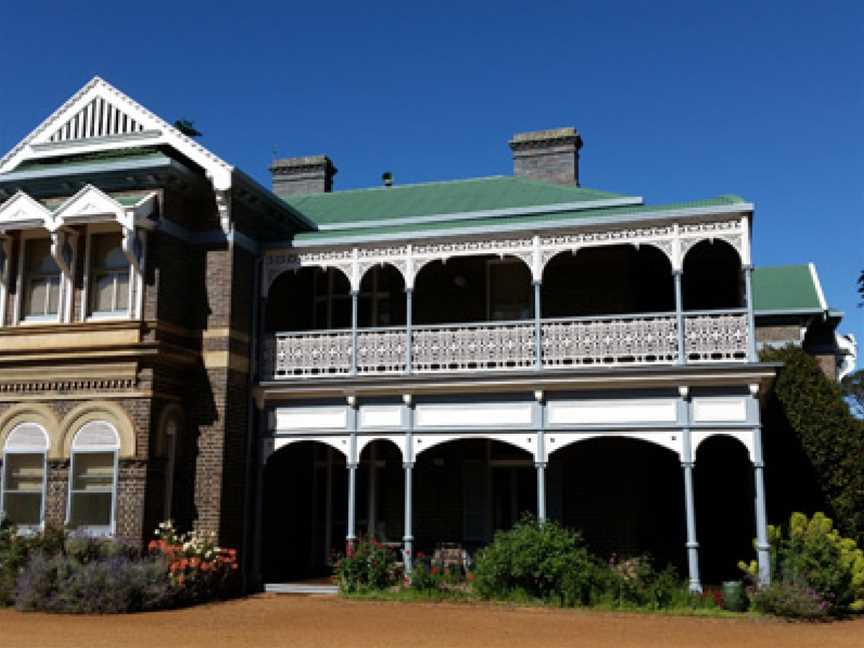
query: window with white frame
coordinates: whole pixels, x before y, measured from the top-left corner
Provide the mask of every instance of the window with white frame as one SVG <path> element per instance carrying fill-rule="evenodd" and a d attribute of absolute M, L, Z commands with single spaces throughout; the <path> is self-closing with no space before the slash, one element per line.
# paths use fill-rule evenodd
<path fill-rule="evenodd" d="M 70 528 L 79 529 L 96 534 L 113 534 L 115 525 L 117 474 L 117 462 L 119 447 L 119 436 L 113 425 L 106 421 L 91 421 L 82 426 L 75 435 L 72 442 L 67 524 Z"/>
<path fill-rule="evenodd" d="M 43 526 L 45 511 L 45 497 L 47 466 L 48 435 L 43 427 L 35 423 L 22 423 L 14 428 L 8 436 L 3 449 L 2 464 L 2 479 L 0 479 L 0 518 L 7 520 L 20 529 L 27 530 L 38 530 Z"/>
<path fill-rule="evenodd" d="M 61 287 L 61 271 L 51 254 L 51 239 L 43 238 L 24 239 L 23 319 L 53 319 L 58 317 L 59 311 Z"/>
<path fill-rule="evenodd" d="M 122 248 L 122 237 L 119 233 L 92 233 L 90 240 L 89 305 L 91 315 L 114 315 L 127 313 L 129 308 L 130 282 L 130 263 Z"/>

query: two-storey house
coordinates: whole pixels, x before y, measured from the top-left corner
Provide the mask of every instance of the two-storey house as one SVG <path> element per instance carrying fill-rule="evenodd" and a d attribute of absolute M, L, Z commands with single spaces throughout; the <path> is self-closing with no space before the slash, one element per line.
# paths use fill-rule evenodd
<path fill-rule="evenodd" d="M 758 362 L 757 345 L 791 342 L 813 348 L 834 375 L 845 361 L 833 334 L 840 316 L 828 308 L 812 265 L 753 270 L 751 253 L 753 205 L 735 195 L 667 205 L 647 205 L 643 197 L 582 188 L 579 181 L 580 134 L 569 128 L 520 134 L 511 139 L 514 175 L 333 192 L 334 164 L 325 156 L 277 160 L 272 167 L 272 192 L 99 78 L 92 80 L 0 160 L 0 511 L 24 530 L 56 524 L 140 542 L 162 518 L 216 532 L 223 543 L 240 546 L 249 582 L 281 582 L 325 573 L 330 553 L 368 534 L 399 548 L 409 569 L 414 553 L 450 543 L 471 552 L 526 512 L 580 529 L 599 552 L 649 552 L 686 570 L 693 590 L 701 589 L 700 553 L 711 581 L 726 576 L 756 536 L 762 580 L 769 578 L 759 398 L 769 387 L 777 367 Z"/>

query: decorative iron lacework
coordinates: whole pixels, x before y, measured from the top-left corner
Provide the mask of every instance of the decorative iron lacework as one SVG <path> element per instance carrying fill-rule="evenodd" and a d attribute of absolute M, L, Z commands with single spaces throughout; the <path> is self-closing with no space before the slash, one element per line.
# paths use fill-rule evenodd
<path fill-rule="evenodd" d="M 654 316 L 549 319 L 541 323 L 542 368 L 672 364 L 678 361 L 676 316 L 663 314 Z M 415 373 L 442 373 L 524 369 L 536 366 L 534 324 L 527 322 L 494 322 L 433 326 L 420 326 L 412 328 L 411 371 Z M 352 351 L 350 330 L 294 333 L 280 333 L 262 343 L 262 374 L 276 378 L 352 374 Z M 688 362 L 746 362 L 748 345 L 746 312 L 690 315 L 685 317 L 685 354 Z M 363 375 L 397 374 L 406 372 L 407 330 L 391 327 L 384 329 L 359 329 L 357 335 L 357 373 Z"/>
<path fill-rule="evenodd" d="M 273 368 L 274 377 L 347 374 L 351 372 L 352 355 L 350 331 L 338 330 L 340 331 L 325 331 L 296 334 L 276 334 L 275 362 Z"/>
<path fill-rule="evenodd" d="M 677 329 L 675 316 L 660 317 L 642 317 L 630 319 L 605 319 L 544 322 L 542 328 L 543 367 L 559 367 L 568 366 L 672 363 L 677 359 Z"/>
<path fill-rule="evenodd" d="M 404 371 L 406 359 L 406 340 L 407 334 L 405 330 L 397 328 L 390 330 L 382 330 L 368 331 L 359 329 L 357 339 L 357 369 L 360 374 L 368 374 L 397 373 Z"/>
<path fill-rule="evenodd" d="M 748 323 L 746 313 L 734 314 L 723 313 L 686 316 L 684 329 L 685 335 L 685 354 L 688 362 L 707 362 L 746 361 L 748 349 Z"/>
<path fill-rule="evenodd" d="M 413 333 L 412 364 L 415 372 L 443 372 L 526 368 L 535 365 L 534 348 L 534 329 L 532 323 L 483 323 L 436 327 L 426 326 L 416 328 Z"/>
<path fill-rule="evenodd" d="M 742 258 L 742 263 L 750 263 L 744 256 L 745 221 L 738 219 L 678 225 L 674 224 L 586 231 L 561 232 L 548 235 L 511 238 L 477 238 L 441 241 L 416 245 L 410 244 L 372 247 L 334 248 L 328 250 L 304 252 L 287 250 L 283 253 L 267 255 L 264 261 L 263 297 L 267 295 L 273 281 L 284 272 L 305 267 L 336 268 L 343 272 L 349 280 L 354 290 L 359 290 L 361 280 L 366 271 L 377 265 L 390 264 L 397 268 L 408 286 L 413 287 L 414 278 L 423 266 L 434 261 L 444 261 L 455 256 L 497 255 L 518 257 L 531 269 L 534 281 L 541 281 L 543 268 L 550 260 L 561 252 L 577 250 L 581 248 L 621 244 L 648 245 L 656 247 L 668 257 L 673 268 L 680 268 L 681 261 L 688 250 L 701 241 L 720 239 L 732 245 Z"/>

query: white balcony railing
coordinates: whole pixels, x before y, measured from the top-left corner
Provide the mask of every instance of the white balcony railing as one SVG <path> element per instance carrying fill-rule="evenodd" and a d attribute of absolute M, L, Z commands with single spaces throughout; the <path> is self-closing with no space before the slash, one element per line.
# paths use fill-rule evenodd
<path fill-rule="evenodd" d="M 640 315 L 543 319 L 540 324 L 541 343 L 536 345 L 534 321 L 500 322 L 414 326 L 411 330 L 410 360 L 411 372 L 417 374 L 595 366 L 671 365 L 679 362 L 678 320 L 674 312 Z M 262 374 L 265 379 L 313 376 L 403 374 L 409 361 L 408 333 L 405 327 L 359 328 L 356 334 L 356 370 L 350 329 L 280 333 L 265 341 L 262 350 Z M 745 310 L 688 313 L 684 314 L 684 363 L 745 362 L 748 355 L 748 318 Z M 537 360 L 538 345 L 542 357 Z"/>

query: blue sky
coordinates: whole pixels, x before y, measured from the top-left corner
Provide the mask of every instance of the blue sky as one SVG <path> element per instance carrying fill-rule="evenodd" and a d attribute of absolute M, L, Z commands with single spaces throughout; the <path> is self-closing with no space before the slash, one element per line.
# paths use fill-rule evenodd
<path fill-rule="evenodd" d="M 736 193 L 756 203 L 754 254 L 757 265 L 815 261 L 830 304 L 846 312 L 845 329 L 864 341 L 864 309 L 857 308 L 855 278 L 864 265 L 864 100 L 864 2 L 702 2 L 436 3 L 420 10 L 414 3 L 321 3 L 326 10 L 311 11 L 315 3 L 268 2 L 218 3 L 191 0 L 181 3 L 18 3 L 0 31 L 0 53 L 7 69 L 0 91 L 0 149 L 7 150 L 96 73 L 167 119 L 190 118 L 205 135 L 201 142 L 267 185 L 267 166 L 274 156 L 327 153 L 338 166 L 337 189 L 379 184 L 382 171 L 391 169 L 398 183 L 511 173 L 507 140 L 516 131 L 573 125 L 583 134 L 582 181 L 585 186 L 642 195 L 653 203 Z"/>

